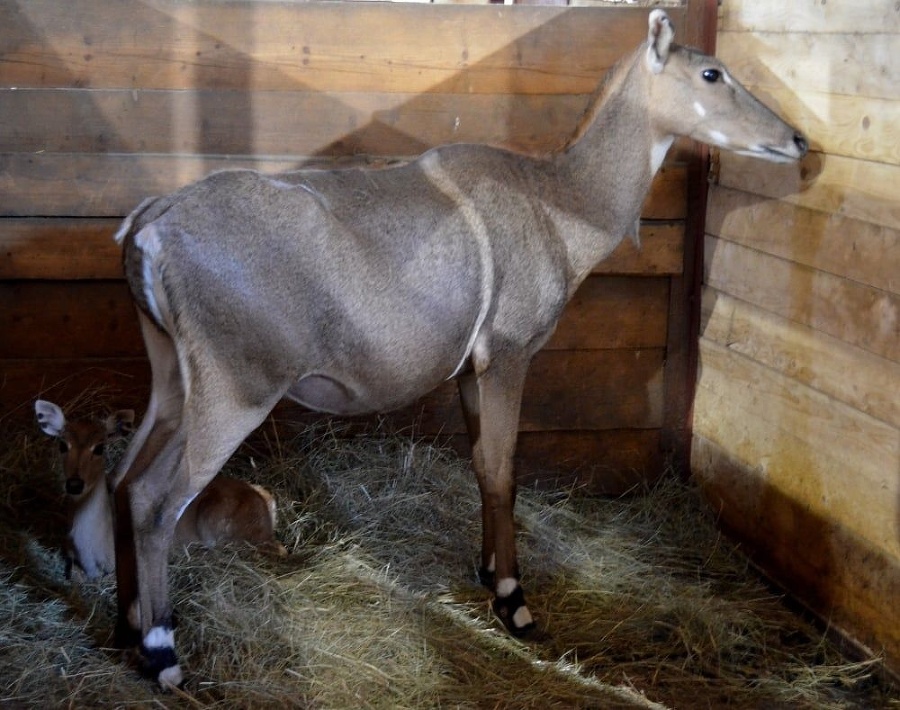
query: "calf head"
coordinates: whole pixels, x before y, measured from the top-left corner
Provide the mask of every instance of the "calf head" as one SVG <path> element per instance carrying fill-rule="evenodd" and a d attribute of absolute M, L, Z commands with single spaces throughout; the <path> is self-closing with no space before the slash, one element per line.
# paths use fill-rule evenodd
<path fill-rule="evenodd" d="M 133 430 L 134 410 L 118 410 L 104 419 L 96 420 L 88 419 L 68 422 L 63 411 L 57 404 L 39 399 L 35 403 L 35 411 L 38 423 L 43 432 L 58 439 L 65 481 L 65 493 L 77 502 L 90 495 L 97 485 L 105 485 L 105 449 L 108 444 L 121 438 Z"/>

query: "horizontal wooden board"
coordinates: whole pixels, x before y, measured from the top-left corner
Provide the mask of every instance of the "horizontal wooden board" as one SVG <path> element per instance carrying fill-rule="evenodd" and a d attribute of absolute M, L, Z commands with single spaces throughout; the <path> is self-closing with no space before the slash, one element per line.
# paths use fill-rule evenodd
<path fill-rule="evenodd" d="M 657 429 L 661 426 L 663 349 L 590 351 L 541 351 L 535 358 L 528 376 L 520 424 L 521 431 L 554 431 L 628 429 Z M 0 359 L 0 398 L 0 416 L 17 407 L 27 406 L 42 392 L 64 390 L 70 398 L 85 389 L 107 381 L 106 372 L 120 386 L 119 366 L 126 367 L 127 383 L 136 392 L 146 393 L 148 380 L 146 363 L 142 358 L 46 359 Z M 465 434 L 455 382 L 447 382 L 413 405 L 390 415 L 403 421 L 417 422 L 418 430 L 427 435 Z"/>
<path fill-rule="evenodd" d="M 628 429 L 657 429 L 661 426 L 663 401 L 663 349 L 635 350 L 625 349 L 588 351 L 541 351 L 534 358 L 527 379 L 520 421 L 520 431 L 554 431 Z M 404 421 L 416 421 L 420 431 L 427 434 L 465 434 L 465 428 L 459 407 L 456 383 L 447 382 L 415 404 L 392 415 L 391 419 L 400 418 Z"/>
<path fill-rule="evenodd" d="M 120 248 L 112 238 L 122 221 L 118 218 L 2 218 L 0 222 L 0 279 L 36 279 L 59 280 L 94 279 L 121 279 L 123 274 Z"/>
<path fill-rule="evenodd" d="M 121 280 L 62 281 L 21 281 L 0 283 L 0 326 L 5 336 L 0 343 L 0 358 L 126 357 L 143 355 L 144 349 L 127 285 Z M 557 331 L 546 348 L 554 350 L 636 348 L 664 347 L 666 340 L 666 316 L 668 305 L 668 279 L 592 276 L 586 280 L 564 313 Z"/>
<path fill-rule="evenodd" d="M 844 404 L 900 429 L 900 401 L 896 395 L 897 384 L 900 380 L 900 364 L 872 354 L 808 327 L 795 323 L 707 287 L 704 292 L 700 332 L 703 338 L 735 353 L 751 359 L 799 383 L 810 387 Z"/>
<path fill-rule="evenodd" d="M 900 13 L 895 0 L 866 0 L 862 2 L 785 2 L 781 0 L 728 0 L 720 4 L 719 31 L 770 32 L 805 32 L 818 35 L 836 33 L 874 34 L 885 33 L 900 34 Z"/>
<path fill-rule="evenodd" d="M 145 352 L 133 304 L 125 281 L 27 282 L 0 282 L 0 329 L 4 334 L 0 347 L 0 359 L 11 359 L 131 357 L 143 356 Z"/>
<path fill-rule="evenodd" d="M 535 484 L 556 490 L 577 487 L 580 493 L 591 495 L 610 495 L 615 496 L 641 492 L 661 478 L 666 472 L 664 457 L 660 447 L 660 431 L 653 429 L 624 429 L 616 430 L 581 432 L 523 432 L 519 434 L 514 463 L 520 485 Z"/>
<path fill-rule="evenodd" d="M 766 199 L 741 191 L 712 185 L 709 192 L 706 231 L 711 235 L 809 267 L 896 294 L 900 294 L 900 231 L 850 218 L 797 206 L 782 201 Z"/>
<path fill-rule="evenodd" d="M 140 413 L 144 412 L 149 394 L 150 373 L 148 360 L 141 358 L 62 359 L 58 360 L 0 360 L 0 422 L 7 418 L 20 421 L 34 419 L 33 403 L 36 398 L 48 399 L 64 406 L 71 401 L 88 393 L 98 392 L 110 409 L 121 408 L 133 408 Z"/>
<path fill-rule="evenodd" d="M 33 0 L 2 5 L 0 32 L 4 85 L 21 87 L 146 88 L 214 88 L 247 91 L 295 90 L 477 93 L 589 93 L 607 67 L 646 38 L 646 9 L 424 5 L 407 3 L 317 3 L 232 1 L 124 0 Z M 684 12 L 676 8 L 672 13 L 677 24 Z"/>
<path fill-rule="evenodd" d="M 882 654 L 889 668 L 900 667 L 900 608 L 894 601 L 900 596 L 900 566 L 896 557 L 878 550 L 872 543 L 856 534 L 770 483 L 759 467 L 733 457 L 730 447 L 723 447 L 700 436 L 694 438 L 692 457 L 696 476 L 725 529 L 740 540 L 742 549 L 773 579 L 827 622 L 828 626 L 861 644 L 872 658 Z"/>
<path fill-rule="evenodd" d="M 0 152 L 127 153 L 162 153 L 240 155 L 312 155 L 339 152 L 390 155 L 413 155 L 440 144 L 464 142 L 504 145 L 528 152 L 549 152 L 568 141 L 586 107 L 587 96 L 553 95 L 410 93 L 341 93 L 298 90 L 294 92 L 186 90 L 182 91 L 39 89 L 0 90 Z"/>
<path fill-rule="evenodd" d="M 723 186 L 746 191 L 760 196 L 783 199 L 791 204 L 885 226 L 896 230 L 900 229 L 900 203 L 897 199 L 895 186 L 900 184 L 900 166 L 816 153 L 811 153 L 798 164 L 777 165 L 723 151 L 719 155 L 718 181 Z"/>
<path fill-rule="evenodd" d="M 708 237 L 705 246 L 704 284 L 785 318 L 809 327 L 894 362 L 900 362 L 900 330 L 897 325 L 900 314 L 900 296 L 778 258 L 724 240 Z"/>
<path fill-rule="evenodd" d="M 217 156 L 178 156 L 103 154 L 91 155 L 0 153 L 0 216 L 123 217 L 148 196 L 166 194 L 215 170 L 230 168 L 250 168 L 270 172 L 294 169 L 304 162 L 304 158 L 286 159 L 230 159 Z M 683 164 L 665 165 L 656 176 L 643 210 L 644 219 L 679 220 L 686 216 L 687 169 Z"/>
<path fill-rule="evenodd" d="M 788 33 L 753 32 L 719 32 L 717 39 L 717 54 L 741 82 L 762 88 L 786 86 L 794 90 L 900 100 L 900 66 L 893 58 L 900 55 L 900 34 L 882 33 L 861 36 L 850 31 L 832 34 L 794 32 Z"/>
<path fill-rule="evenodd" d="M 121 250 L 112 238 L 122 221 L 118 218 L 1 218 L 0 223 L 0 279 L 48 279 L 65 280 L 122 278 Z M 641 228 L 641 248 L 636 248 L 630 239 L 623 241 L 617 249 L 593 270 L 596 274 L 664 275 L 681 273 L 683 267 L 684 223 L 645 221 Z"/>
<path fill-rule="evenodd" d="M 816 513 L 854 532 L 888 554 L 900 555 L 900 540 L 895 533 L 896 502 L 900 493 L 900 482 L 896 474 L 896 463 L 900 457 L 900 431 L 890 426 L 719 345 L 703 340 L 700 347 L 700 365 L 694 417 L 694 433 L 728 449 L 732 456 L 760 473 L 767 484 Z"/>
<path fill-rule="evenodd" d="M 581 285 L 566 308 L 557 329 L 545 348 L 563 350 L 582 350 L 616 348 L 642 348 L 665 347 L 666 343 L 669 296 L 669 278 L 642 278 L 590 276 Z"/>

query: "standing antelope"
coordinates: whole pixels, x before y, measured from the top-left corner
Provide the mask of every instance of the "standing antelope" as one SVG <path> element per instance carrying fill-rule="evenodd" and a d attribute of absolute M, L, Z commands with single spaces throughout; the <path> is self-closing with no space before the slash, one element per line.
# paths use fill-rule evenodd
<path fill-rule="evenodd" d="M 167 196 L 145 200 L 125 221 L 117 234 L 152 368 L 152 389 L 148 411 L 117 472 L 115 504 L 122 521 L 116 546 L 120 643 L 139 642 L 145 671 L 164 685 L 179 685 L 183 677 L 174 649 L 166 555 L 178 515 L 283 396 L 313 409 L 343 416 L 403 407 L 449 378 L 457 379 L 482 501 L 482 579 L 495 590 L 494 610 L 514 634 L 524 632 L 534 624 L 519 583 L 514 538 L 515 484 L 512 467 L 523 385 L 530 360 L 549 338 L 568 300 L 596 263 L 608 255 L 635 226 L 652 180 L 675 136 L 686 136 L 734 151 L 774 161 L 795 161 L 807 152 L 807 140 L 746 91 L 716 59 L 672 43 L 674 30 L 665 11 L 650 12 L 648 41 L 608 73 L 571 142 L 560 153 L 539 159 L 481 145 L 451 145 L 434 148 L 406 165 L 380 170 L 303 170 L 268 176 L 249 170 L 221 171 Z M 139 601 L 140 628 L 128 627 L 128 610 Z"/>
<path fill-rule="evenodd" d="M 103 420 L 84 419 L 68 421 L 59 405 L 43 400 L 36 400 L 35 411 L 39 426 L 48 435 L 59 439 L 69 510 L 69 531 L 66 547 L 66 577 L 71 577 L 73 563 L 91 580 L 115 570 L 113 507 L 106 476 L 105 447 L 133 430 L 134 410 L 119 410 Z M 196 542 L 211 547 L 230 542 L 244 541 L 278 555 L 286 551 L 274 537 L 275 501 L 266 489 L 233 478 L 217 475 L 179 516 L 172 544 L 183 546 Z"/>

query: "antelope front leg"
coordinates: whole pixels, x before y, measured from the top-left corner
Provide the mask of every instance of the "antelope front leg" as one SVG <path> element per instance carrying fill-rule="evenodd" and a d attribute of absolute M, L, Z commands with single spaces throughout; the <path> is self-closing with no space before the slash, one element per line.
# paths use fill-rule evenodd
<path fill-rule="evenodd" d="M 515 541 L 514 509 L 516 486 L 513 468 L 513 458 L 516 442 L 522 393 L 527 363 L 489 369 L 477 377 L 477 403 L 474 397 L 471 380 L 460 383 L 460 392 L 470 432 L 477 418 L 477 437 L 473 443 L 473 463 L 481 491 L 483 528 L 482 565 L 483 581 L 492 580 L 495 592 L 494 611 L 514 635 L 523 635 L 533 628 L 534 623 L 520 586 Z"/>

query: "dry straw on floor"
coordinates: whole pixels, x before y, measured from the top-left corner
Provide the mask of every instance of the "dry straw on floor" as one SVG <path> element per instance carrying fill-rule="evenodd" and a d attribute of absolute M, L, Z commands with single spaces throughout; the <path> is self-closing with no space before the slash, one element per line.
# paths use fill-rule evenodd
<path fill-rule="evenodd" d="M 184 693 L 163 694 L 139 678 L 107 644 L 114 617 L 114 579 L 82 584 L 66 582 L 59 553 L 64 519 L 54 446 L 34 429 L 5 424 L 0 457 L 0 706 L 230 708 L 296 707 L 333 708 L 847 708 L 900 707 L 896 691 L 877 680 L 877 663 L 850 662 L 822 633 L 789 611 L 720 534 L 694 490 L 672 478 L 652 490 L 617 501 L 522 489 L 518 501 L 520 561 L 530 605 L 542 628 L 533 640 L 517 642 L 502 631 L 490 613 L 489 594 L 478 585 L 476 571 L 480 532 L 479 499 L 468 465 L 453 454 L 412 438 L 381 433 L 346 438 L 323 426 L 279 439 L 272 433 L 241 449 L 228 466 L 229 472 L 269 486 L 278 496 L 281 538 L 291 553 L 286 559 L 268 559 L 240 547 L 211 551 L 195 548 L 173 555 L 171 583 L 179 624 L 176 638 L 189 679 Z"/>

